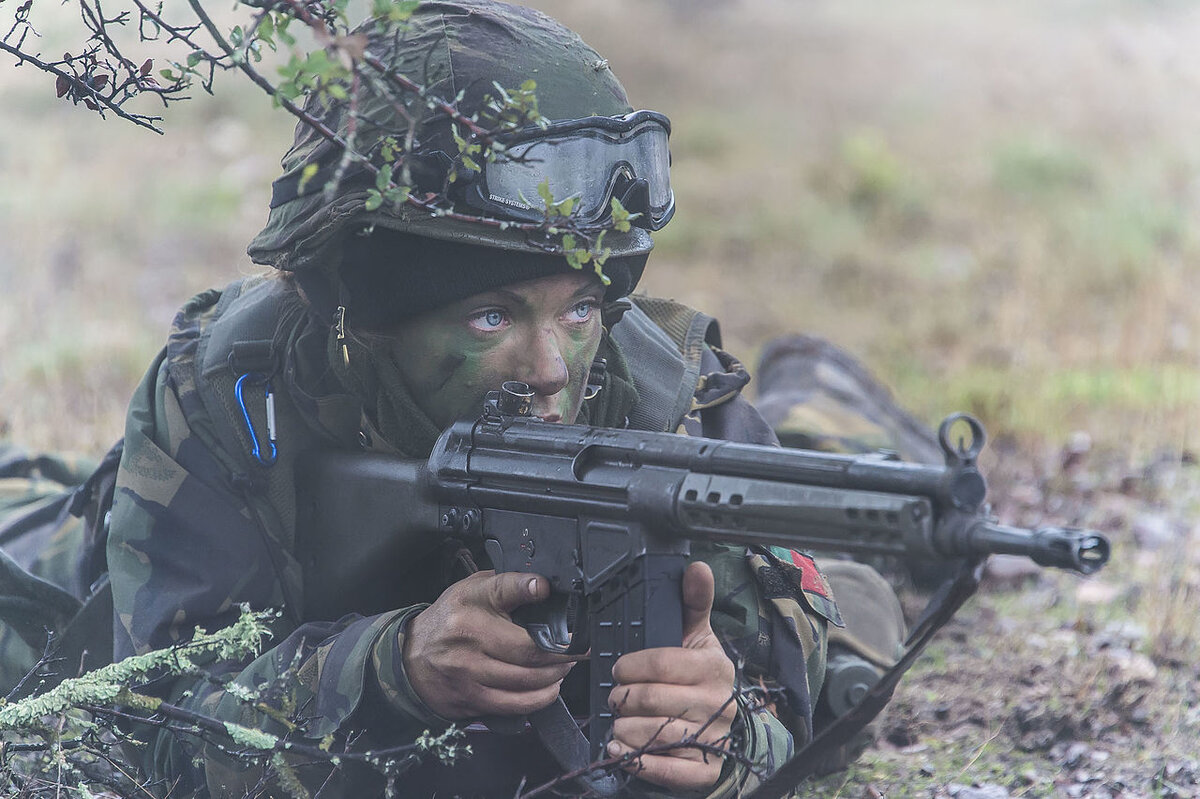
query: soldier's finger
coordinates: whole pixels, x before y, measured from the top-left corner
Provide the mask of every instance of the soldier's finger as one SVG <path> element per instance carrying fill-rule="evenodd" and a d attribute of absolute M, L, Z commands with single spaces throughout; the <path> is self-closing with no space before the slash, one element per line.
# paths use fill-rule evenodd
<path fill-rule="evenodd" d="M 572 663 L 550 665 L 530 668 L 489 660 L 484 671 L 477 676 L 478 683 L 486 687 L 504 691 L 519 692 L 536 691 L 561 682 L 574 664 Z"/>
<path fill-rule="evenodd" d="M 721 774 L 722 758 L 709 756 L 708 760 L 692 760 L 671 755 L 642 754 L 635 757 L 622 766 L 626 771 L 642 779 L 675 791 L 706 789 L 711 788 Z M 631 750 L 614 741 L 610 743 L 608 751 L 611 756 L 630 754 L 637 750 Z"/>
<path fill-rule="evenodd" d="M 671 647 L 641 650 L 623 655 L 613 666 L 613 677 L 616 682 L 627 685 L 639 683 L 657 682 L 684 685 L 696 685 L 719 679 L 732 683 L 734 672 L 732 664 L 722 651 L 692 650 Z"/>
<path fill-rule="evenodd" d="M 472 702 L 476 715 L 495 715 L 510 716 L 527 714 L 545 707 L 555 701 L 559 694 L 559 683 L 536 690 L 528 691 L 509 691 L 482 686 L 478 688 Z"/>
<path fill-rule="evenodd" d="M 549 595 L 549 583 L 545 578 L 528 573 L 510 572 L 499 574 L 492 571 L 482 571 L 473 575 L 465 581 L 464 589 L 468 601 L 483 605 L 500 614 L 507 614 L 521 606 L 546 599 Z"/>
<path fill-rule="evenodd" d="M 530 667 L 557 665 L 561 664 L 568 667 L 575 662 L 584 659 L 585 655 L 568 655 L 546 652 L 538 647 L 525 629 L 516 624 L 503 620 L 496 620 L 484 634 L 479 636 L 480 651 L 489 657 L 515 666 Z"/>
<path fill-rule="evenodd" d="M 700 722 L 705 721 L 722 707 L 728 694 L 719 698 L 707 691 L 697 689 L 693 686 L 681 686 L 657 683 L 641 683 L 629 686 L 619 685 L 609 693 L 609 706 L 621 717 L 629 716 L 677 718 Z"/>
<path fill-rule="evenodd" d="M 683 636 L 684 646 L 688 646 L 689 642 L 712 635 L 710 616 L 714 600 L 715 586 L 715 579 L 712 571 L 708 564 L 699 561 L 689 564 L 684 574 L 682 584 L 683 616 Z"/>
<path fill-rule="evenodd" d="M 729 725 L 718 720 L 698 722 L 660 717 L 621 717 L 614 720 L 612 737 L 633 750 L 653 746 L 676 746 L 670 752 L 676 756 L 694 759 L 703 759 L 707 751 L 693 744 L 697 743 L 715 746 L 722 746 L 729 730 Z M 707 756 L 712 757 L 713 753 L 709 752 Z"/>

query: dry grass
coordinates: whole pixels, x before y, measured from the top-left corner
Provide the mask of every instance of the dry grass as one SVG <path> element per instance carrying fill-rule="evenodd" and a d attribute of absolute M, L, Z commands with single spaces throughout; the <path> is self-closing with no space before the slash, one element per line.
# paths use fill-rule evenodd
<path fill-rule="evenodd" d="M 799 329 L 825 335 L 864 357 L 917 413 L 931 420 L 960 407 L 979 413 L 992 430 L 1056 440 L 1075 429 L 1140 452 L 1193 447 L 1200 382 L 1195 257 L 1200 105 L 1192 101 L 1200 74 L 1200 11 L 1182 2 L 971 2 L 920 0 L 908 3 L 656 0 L 533 2 L 576 28 L 612 61 L 637 105 L 660 108 L 672 117 L 679 215 L 662 234 L 644 287 L 716 312 L 731 348 L 751 361 L 768 337 Z M 99 119 L 54 100 L 48 79 L 4 64 L 0 81 L 0 331 L 8 345 L 0 366 L 0 417 L 14 438 L 31 446 L 99 449 L 119 432 L 121 408 L 175 308 L 188 294 L 251 269 L 241 250 L 264 219 L 265 197 L 292 126 L 259 96 L 226 80 L 219 98 L 202 98 L 170 115 L 163 138 Z"/>

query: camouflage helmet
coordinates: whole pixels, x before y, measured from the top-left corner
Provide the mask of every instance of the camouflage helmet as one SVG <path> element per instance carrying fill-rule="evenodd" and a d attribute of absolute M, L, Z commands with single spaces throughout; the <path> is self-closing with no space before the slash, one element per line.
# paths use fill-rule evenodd
<path fill-rule="evenodd" d="M 623 88 L 601 57 L 574 33 L 538 11 L 491 0 L 424 1 L 405 23 L 382 25 L 371 20 L 358 30 L 368 36 L 367 50 L 395 72 L 425 86 L 430 93 L 457 103 L 463 114 L 476 113 L 499 88 L 512 89 L 534 79 L 539 113 L 550 121 L 621 115 L 632 111 Z M 546 255 L 547 242 L 526 231 L 446 218 L 406 204 L 385 203 L 371 212 L 365 205 L 375 177 L 344 170 L 331 197 L 325 193 L 326 175 L 332 176 L 343 156 L 340 149 L 303 121 L 297 125 L 294 143 L 282 162 L 284 175 L 275 181 L 268 224 L 247 247 L 253 261 L 296 273 L 338 269 L 348 236 L 372 225 L 451 243 Z M 358 97 L 356 149 L 376 156 L 388 136 L 402 138 L 409 125 L 390 100 L 365 80 Z M 614 259 L 638 256 L 634 284 L 653 242 L 646 231 L 636 227 L 625 233 L 609 229 L 603 243 Z M 415 132 L 423 143 L 450 140 L 450 123 L 442 112 L 428 110 L 421 98 L 407 98 L 407 112 L 418 120 Z M 309 97 L 304 109 L 345 138 L 349 116 L 345 102 Z M 310 165 L 318 166 L 317 178 L 301 180 Z"/>

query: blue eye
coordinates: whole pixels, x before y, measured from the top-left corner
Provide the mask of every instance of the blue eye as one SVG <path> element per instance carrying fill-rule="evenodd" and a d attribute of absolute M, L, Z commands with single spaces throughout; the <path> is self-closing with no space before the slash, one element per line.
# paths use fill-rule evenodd
<path fill-rule="evenodd" d="M 596 304 L 592 300 L 587 300 L 579 303 L 573 307 L 570 313 L 573 318 L 578 321 L 587 320 L 593 313 Z"/>
<path fill-rule="evenodd" d="M 484 332 L 491 332 L 499 330 L 504 326 L 508 319 L 507 315 L 503 309 L 495 308 L 478 311 L 470 318 L 469 322 L 472 327 Z"/>

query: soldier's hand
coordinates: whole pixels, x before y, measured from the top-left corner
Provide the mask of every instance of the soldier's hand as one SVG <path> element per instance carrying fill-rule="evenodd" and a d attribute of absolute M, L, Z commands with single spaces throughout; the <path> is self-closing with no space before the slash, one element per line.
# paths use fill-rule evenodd
<path fill-rule="evenodd" d="M 692 563 L 688 568 L 683 579 L 684 633 L 683 647 L 649 649 L 623 655 L 613 667 L 615 686 L 608 700 L 618 716 L 614 723 L 609 755 L 632 754 L 652 745 L 672 744 L 698 732 L 700 742 L 724 748 L 737 708 L 731 699 L 735 686 L 735 669 L 711 629 L 710 616 L 714 594 L 714 577 L 707 563 Z M 642 754 L 625 767 L 641 779 L 675 790 L 710 788 L 719 778 L 724 759 L 718 754 L 693 747 L 682 746 L 653 754 Z"/>
<path fill-rule="evenodd" d="M 490 715 L 521 715 L 541 708 L 556 700 L 561 682 L 577 658 L 544 652 L 536 647 L 526 630 L 512 622 L 508 614 L 516 608 L 549 597 L 549 581 L 538 576 L 513 572 L 500 574 L 490 571 L 480 571 L 451 586 L 429 607 L 409 621 L 403 648 L 404 666 L 412 687 L 430 709 L 447 720 Z"/>

